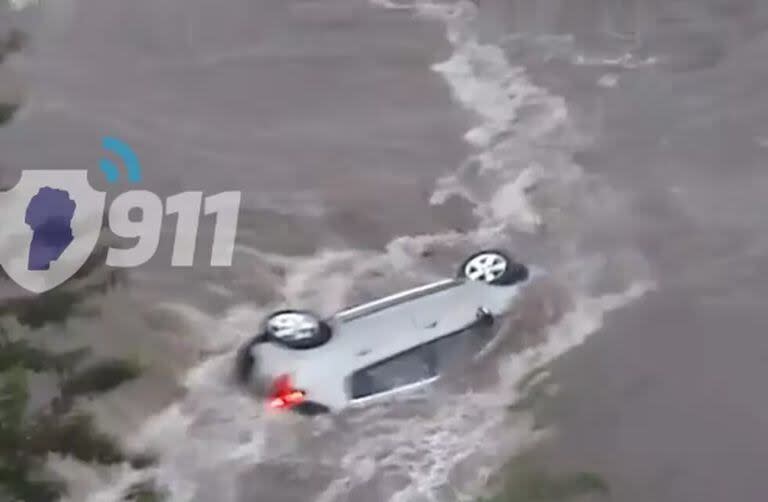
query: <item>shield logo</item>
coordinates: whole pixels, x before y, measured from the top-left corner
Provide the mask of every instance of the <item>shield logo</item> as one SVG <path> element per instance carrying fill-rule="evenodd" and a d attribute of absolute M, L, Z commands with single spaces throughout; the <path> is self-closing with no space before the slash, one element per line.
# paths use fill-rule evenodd
<path fill-rule="evenodd" d="M 72 276 L 86 261 L 97 243 L 102 225 L 106 194 L 93 189 L 87 181 L 87 170 L 23 170 L 20 182 L 10 190 L 0 194 L 0 210 L 3 217 L 3 224 L 0 228 L 0 264 L 8 275 L 22 287 L 35 293 L 41 293 L 56 287 Z"/>

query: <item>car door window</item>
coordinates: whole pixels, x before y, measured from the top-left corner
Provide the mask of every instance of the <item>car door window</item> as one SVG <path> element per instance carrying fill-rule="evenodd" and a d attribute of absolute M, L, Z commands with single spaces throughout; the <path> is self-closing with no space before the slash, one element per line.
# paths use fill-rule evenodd
<path fill-rule="evenodd" d="M 483 324 L 479 324 L 470 327 L 458 332 L 448 335 L 432 342 L 437 372 L 442 373 L 451 369 L 465 365 L 479 352 L 489 343 L 493 335 L 493 331 L 490 326 Z"/>
<path fill-rule="evenodd" d="M 352 375 L 351 384 L 351 392 L 353 400 L 389 391 L 430 379 L 437 376 L 432 349 L 429 345 L 423 345 L 356 372 Z"/>
<path fill-rule="evenodd" d="M 351 379 L 351 398 L 358 399 L 390 391 L 436 377 L 440 374 L 467 363 L 475 355 L 492 339 L 493 331 L 489 325 L 477 324 L 402 353 L 384 361 L 355 372 Z"/>

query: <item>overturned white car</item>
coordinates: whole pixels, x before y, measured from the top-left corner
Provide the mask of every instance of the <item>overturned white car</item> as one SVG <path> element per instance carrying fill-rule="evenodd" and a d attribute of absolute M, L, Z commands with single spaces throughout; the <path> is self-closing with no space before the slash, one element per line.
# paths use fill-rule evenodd
<path fill-rule="evenodd" d="M 366 403 L 429 384 L 451 369 L 471 362 L 494 338 L 496 318 L 506 313 L 519 295 L 522 286 L 538 273 L 515 261 L 502 251 L 488 250 L 473 254 L 461 266 L 457 277 L 428 284 L 339 312 L 324 320 L 310 312 L 299 310 L 282 310 L 269 315 L 258 335 L 239 351 L 235 370 L 241 383 L 260 389 L 271 409 L 289 409 L 309 415 L 341 410 L 353 405 Z"/>

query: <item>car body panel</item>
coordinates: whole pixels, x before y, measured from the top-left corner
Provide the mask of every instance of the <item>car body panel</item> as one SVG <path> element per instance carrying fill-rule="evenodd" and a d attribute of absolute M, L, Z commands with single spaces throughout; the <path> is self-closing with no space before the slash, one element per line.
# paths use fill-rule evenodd
<path fill-rule="evenodd" d="M 415 288 L 374 301 L 338 312 L 326 320 L 334 334 L 327 343 L 312 349 L 296 350 L 271 342 L 255 344 L 251 351 L 256 361 L 253 378 L 266 383 L 282 375 L 289 375 L 295 387 L 306 392 L 307 398 L 333 409 L 340 409 L 356 402 L 367 402 L 426 384 L 428 380 L 372 396 L 354 400 L 350 397 L 349 378 L 356 371 L 462 329 L 477 321 L 479 308 L 497 317 L 505 313 L 525 285 L 541 271 L 533 270 L 528 280 L 510 286 L 496 285 L 463 279 L 447 279 Z"/>

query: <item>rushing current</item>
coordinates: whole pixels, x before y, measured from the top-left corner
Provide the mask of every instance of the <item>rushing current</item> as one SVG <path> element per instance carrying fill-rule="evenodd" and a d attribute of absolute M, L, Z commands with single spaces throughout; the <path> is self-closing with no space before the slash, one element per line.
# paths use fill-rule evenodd
<path fill-rule="evenodd" d="M 169 267 L 173 230 L 169 225 L 153 261 L 128 273 L 127 284 L 98 298 L 95 315 L 74 316 L 65 325 L 68 343 L 87 343 L 100 354 L 138 357 L 149 369 L 138 381 L 87 404 L 103 429 L 121 438 L 127 447 L 157 455 L 153 467 L 98 469 L 53 457 L 49 466 L 71 483 L 71 501 L 114 502 L 131 485 L 151 478 L 176 502 L 385 501 L 409 502 L 474 500 L 504 462 L 556 433 L 554 460 L 604 471 L 621 501 L 689 501 L 716 466 L 693 454 L 707 437 L 709 454 L 721 455 L 746 443 L 716 438 L 717 423 L 689 427 L 689 411 L 705 408 L 722 422 L 750 404 L 749 391 L 733 395 L 731 404 L 712 398 L 732 385 L 707 373 L 724 359 L 739 367 L 742 359 L 714 334 L 715 324 L 766 354 L 756 327 L 761 313 L 749 294 L 722 286 L 736 279 L 759 291 L 754 271 L 767 252 L 759 215 L 766 182 L 762 162 L 768 142 L 764 106 L 768 11 L 760 1 L 659 2 L 652 0 L 371 0 L 50 0 L 3 12 L 2 26 L 18 25 L 31 33 L 31 46 L 0 71 L 0 84 L 25 98 L 14 124 L 0 131 L 0 166 L 7 185 L 24 169 L 91 169 L 91 183 L 113 196 L 127 187 L 106 185 L 98 170 L 101 137 L 112 134 L 130 143 L 142 158 L 145 188 L 167 196 L 184 190 L 243 190 L 243 205 L 233 267 L 219 270 L 205 265 L 210 228 L 203 224 L 195 267 L 183 270 Z M 529 305 L 536 329 L 520 348 L 494 359 L 495 384 L 470 392 L 439 391 L 340 418 L 305 419 L 272 413 L 231 383 L 233 355 L 269 311 L 290 304 L 329 314 L 344 306 L 452 274 L 463 256 L 483 247 L 502 247 L 549 271 L 558 292 L 545 291 Z M 542 430 L 528 410 L 509 411 L 525 390 L 517 384 L 532 371 L 553 365 L 560 421 Z M 749 356 L 729 383 L 757 387 L 759 356 Z M 731 468 L 743 502 L 755 500 L 744 471 Z M 17 325 L 22 336 L 48 340 L 59 327 L 29 332 Z M 738 423 L 745 429 L 758 427 L 761 410 Z M 759 465 L 768 450 L 753 446 L 751 465 Z M 735 317 L 753 320 L 741 332 Z"/>

